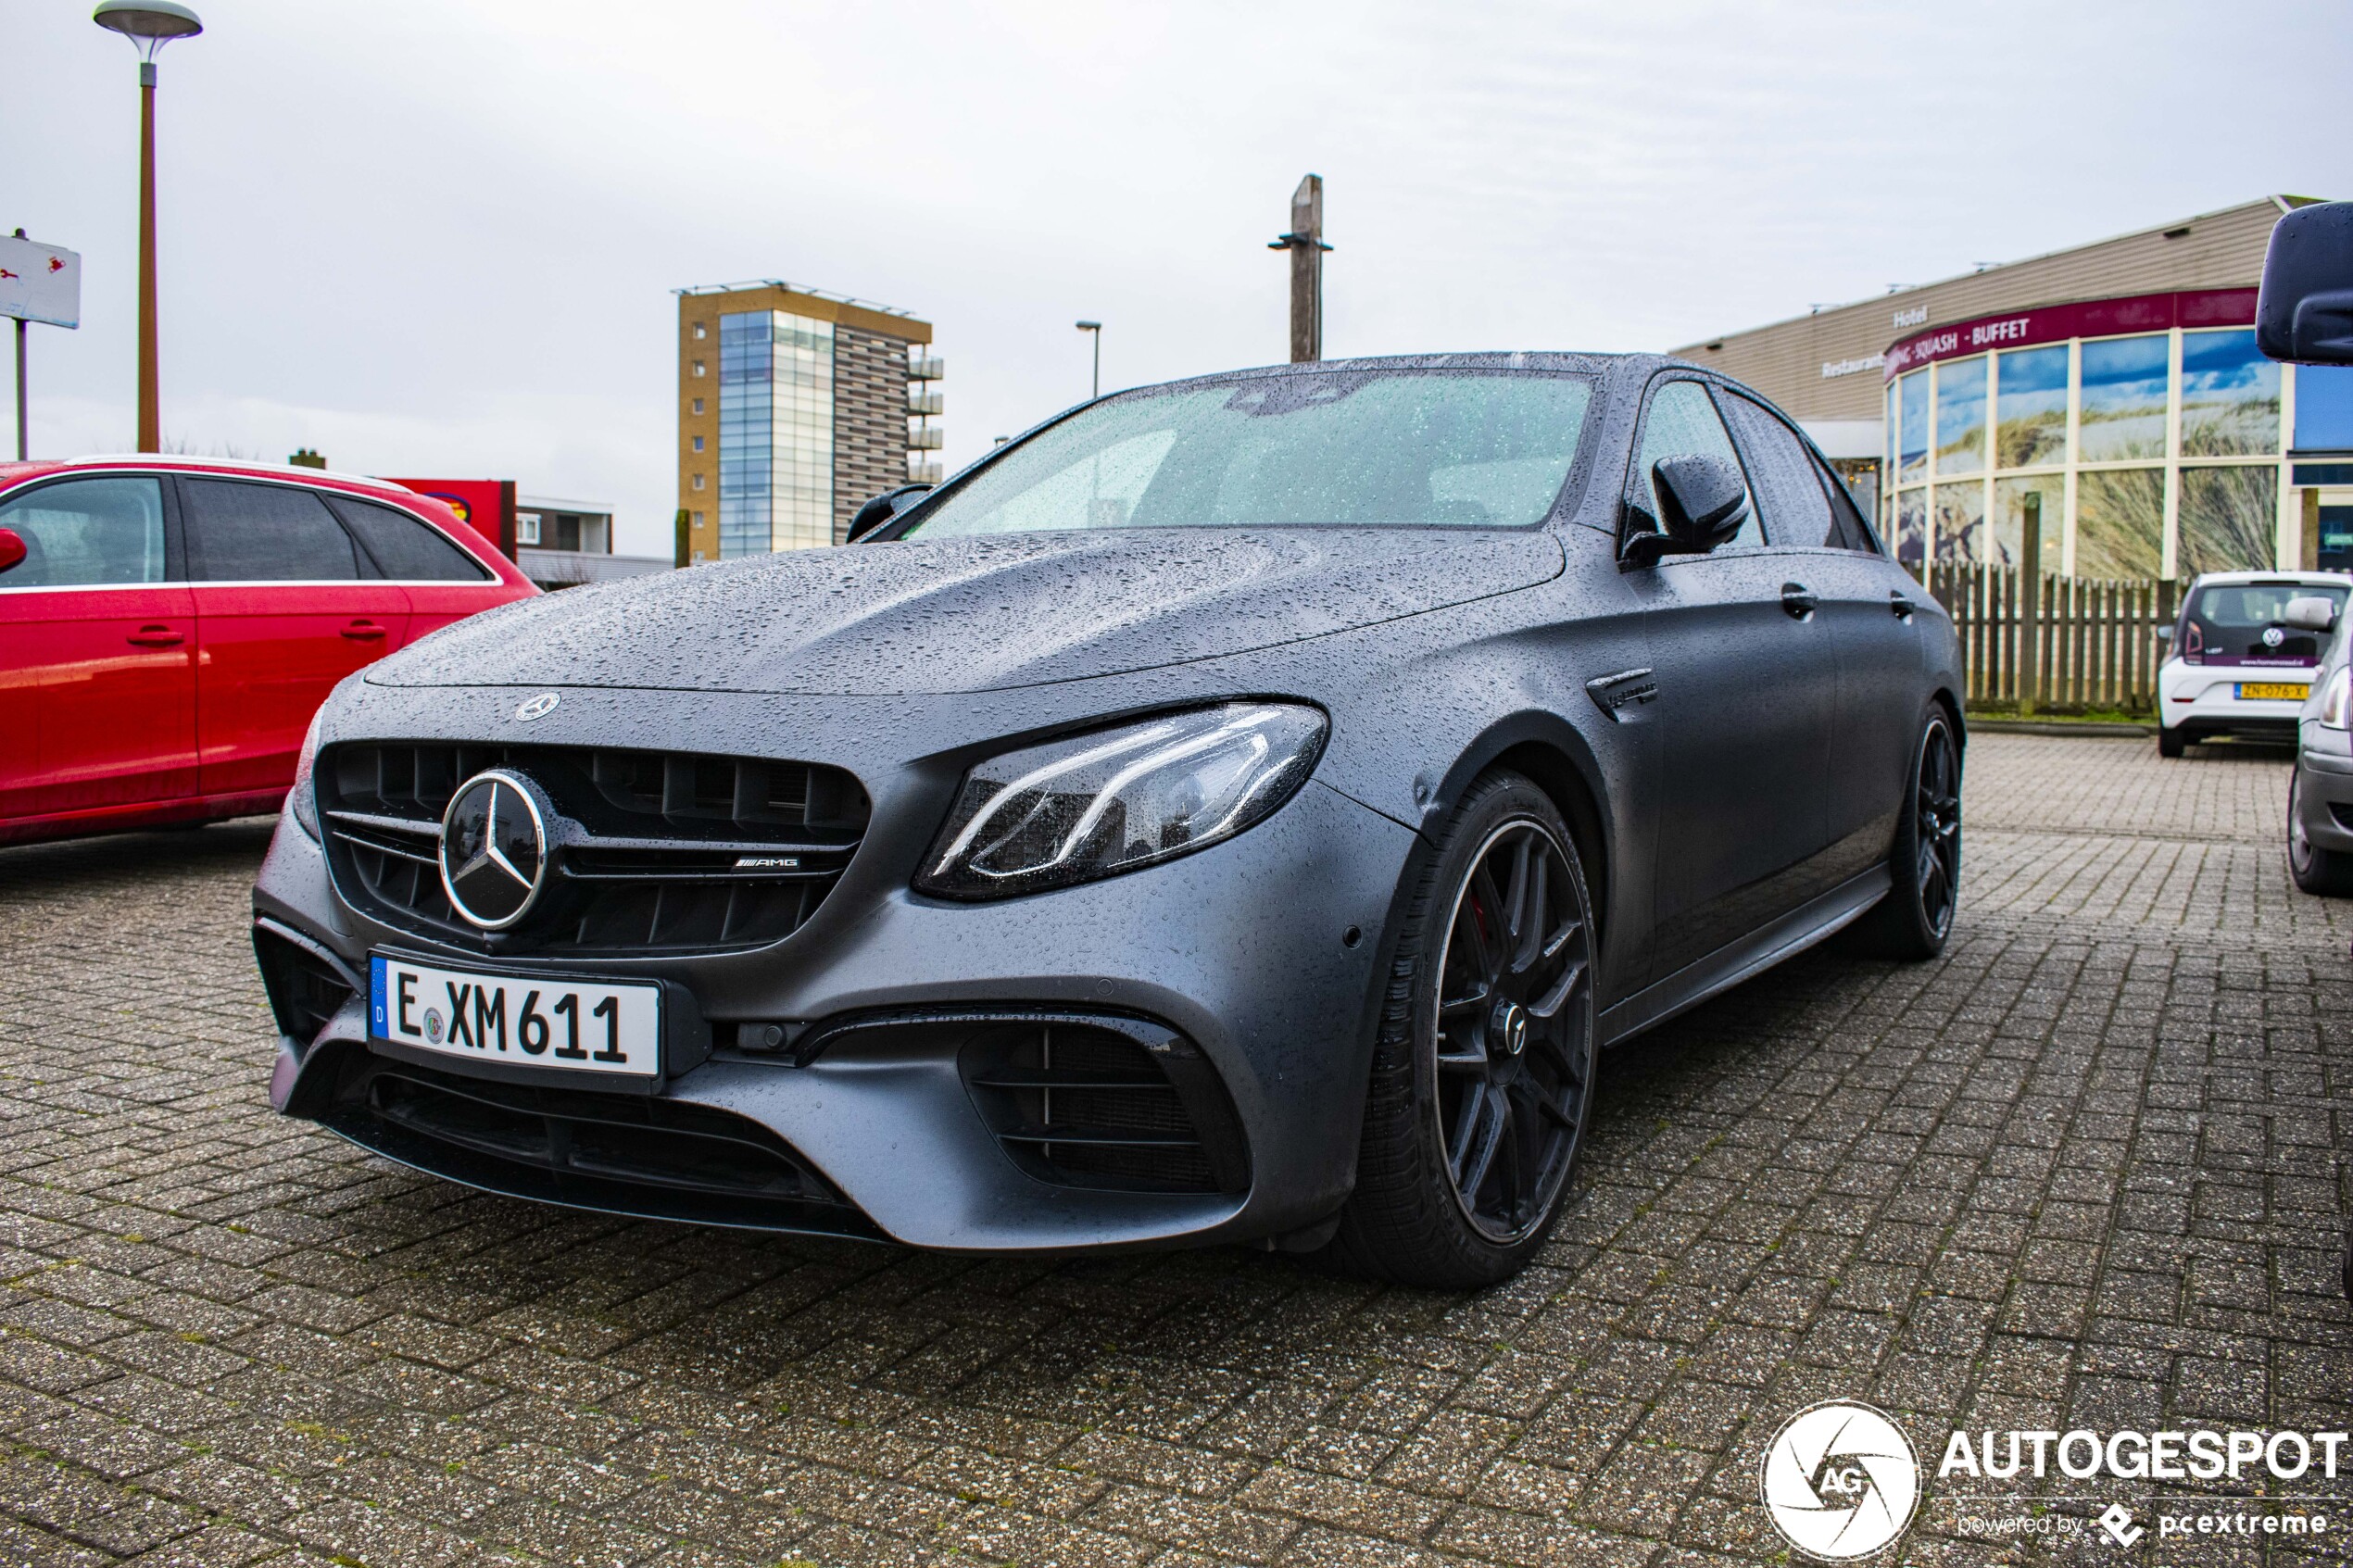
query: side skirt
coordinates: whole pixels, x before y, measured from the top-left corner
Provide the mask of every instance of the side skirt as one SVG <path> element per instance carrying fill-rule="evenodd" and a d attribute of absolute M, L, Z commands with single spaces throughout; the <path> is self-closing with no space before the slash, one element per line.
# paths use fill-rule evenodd
<path fill-rule="evenodd" d="M 1611 1047 L 1677 1015 L 1828 938 L 1869 909 L 1892 889 L 1892 872 L 1884 863 L 1853 878 L 1773 922 L 1603 1010 L 1599 1022 L 1602 1044 Z"/>

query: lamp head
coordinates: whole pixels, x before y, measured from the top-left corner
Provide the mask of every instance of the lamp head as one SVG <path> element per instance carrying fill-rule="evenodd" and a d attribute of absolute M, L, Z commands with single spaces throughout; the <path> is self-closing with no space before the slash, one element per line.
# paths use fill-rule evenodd
<path fill-rule="evenodd" d="M 145 59 L 151 62 L 163 44 L 178 38 L 195 36 L 202 31 L 202 23 L 194 11 L 170 0 L 102 0 L 92 15 L 95 24 L 131 39 Z"/>
<path fill-rule="evenodd" d="M 1100 332 L 1101 329 L 1101 323 L 1096 321 L 1081 320 L 1075 323 L 1076 330 Z"/>

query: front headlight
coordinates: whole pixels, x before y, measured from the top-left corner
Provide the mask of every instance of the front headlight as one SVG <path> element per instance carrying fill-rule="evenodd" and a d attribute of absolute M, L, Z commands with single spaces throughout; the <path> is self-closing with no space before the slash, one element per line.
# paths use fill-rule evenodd
<path fill-rule="evenodd" d="M 2353 708 L 2353 667 L 2341 667 L 2329 677 L 2322 695 L 2319 721 L 2325 728 L 2343 731 L 2348 728 L 2348 709 Z"/>
<path fill-rule="evenodd" d="M 1310 775 L 1327 733 L 1327 719 L 1315 708 L 1263 702 L 1239 702 L 1163 717 L 998 756 L 974 767 L 915 885 L 923 893 L 964 899 L 1009 896 L 1093 880 L 1170 859 L 1239 834 L 1279 808 Z"/>
<path fill-rule="evenodd" d="M 313 786 L 313 776 L 323 708 L 312 717 L 297 757 L 295 779 L 287 797 L 287 807 L 298 825 L 315 841 L 322 841 Z"/>

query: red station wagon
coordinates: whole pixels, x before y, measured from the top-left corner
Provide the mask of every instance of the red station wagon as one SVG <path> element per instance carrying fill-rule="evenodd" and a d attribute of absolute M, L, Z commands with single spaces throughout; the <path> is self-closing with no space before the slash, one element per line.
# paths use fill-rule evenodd
<path fill-rule="evenodd" d="M 305 469 L 177 458 L 131 457 L 0 465 L 0 844 L 276 811 L 294 778 L 297 753 L 315 709 L 344 675 L 447 623 L 538 590 L 443 505 L 389 483 Z"/>

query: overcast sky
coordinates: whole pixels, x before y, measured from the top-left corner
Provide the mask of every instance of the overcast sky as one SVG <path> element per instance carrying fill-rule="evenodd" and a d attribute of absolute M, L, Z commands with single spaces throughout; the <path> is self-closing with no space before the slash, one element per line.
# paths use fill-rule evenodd
<path fill-rule="evenodd" d="M 278 460 L 305 444 L 354 471 L 515 478 L 525 491 L 614 502 L 624 551 L 667 554 L 674 494 L 674 286 L 773 277 L 893 304 L 934 321 L 945 358 L 950 468 L 1088 392 L 1088 346 L 1074 320 L 1102 320 L 1106 388 L 1283 358 L 1287 260 L 1268 249 L 1302 172 L 1327 178 L 1327 354 L 1492 348 L 1658 348 L 2278 192 L 2353 197 L 2353 147 L 2342 86 L 2353 74 L 2353 6 L 2334 3 L 2200 5 L 1342 4 L 602 4 L 596 0 L 196 0 L 208 31 L 162 55 L 159 144 L 163 422 L 168 445 Z M 129 448 L 132 432 L 137 93 L 132 47 L 90 24 L 86 0 L 9 0 L 0 10 L 0 223 L 84 254 L 83 326 L 31 329 L 32 447 L 37 456 Z"/>

